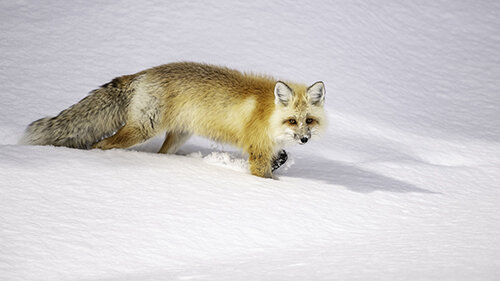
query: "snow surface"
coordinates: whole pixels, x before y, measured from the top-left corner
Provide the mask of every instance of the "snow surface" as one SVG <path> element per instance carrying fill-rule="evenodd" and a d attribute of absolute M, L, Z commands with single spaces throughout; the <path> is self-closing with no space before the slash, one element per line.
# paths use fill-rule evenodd
<path fill-rule="evenodd" d="M 500 2 L 496 1 L 286 1 L 101 1 L 0 1 L 0 98 L 0 280 L 500 280 Z M 180 155 L 161 155 L 153 153 L 162 142 L 158 138 L 130 150 L 88 151 L 63 148 L 16 145 L 27 124 L 39 118 L 57 113 L 84 97 L 89 91 L 119 75 L 133 73 L 154 65 L 183 60 L 208 62 L 308 83 L 323 79 L 326 85 L 329 128 L 322 140 L 287 149 L 292 159 L 286 168 L 278 171 L 279 181 L 250 176 L 245 158 L 235 149 L 196 137 L 183 147 Z"/>

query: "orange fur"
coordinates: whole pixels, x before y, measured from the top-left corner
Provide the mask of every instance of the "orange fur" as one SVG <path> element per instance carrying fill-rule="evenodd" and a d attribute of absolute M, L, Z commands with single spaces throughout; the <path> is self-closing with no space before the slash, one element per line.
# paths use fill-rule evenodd
<path fill-rule="evenodd" d="M 182 62 L 158 66 L 135 74 L 118 77 L 94 92 L 87 98 L 89 105 L 81 104 L 84 100 L 63 112 L 54 119 L 60 123 L 62 132 L 82 131 L 80 129 L 66 128 L 70 122 L 62 115 L 85 116 L 90 107 L 101 108 L 97 114 L 108 116 L 115 111 L 120 113 L 120 120 L 113 120 L 114 125 L 101 124 L 101 117 L 83 124 L 75 124 L 86 128 L 95 125 L 100 130 L 84 137 L 86 141 L 80 141 L 75 147 L 85 148 L 92 139 L 91 147 L 100 149 L 125 148 L 142 142 L 158 134 L 166 132 L 166 138 L 160 150 L 161 153 L 174 153 L 193 133 L 216 141 L 233 144 L 248 153 L 251 173 L 263 177 L 271 177 L 271 163 L 278 149 L 282 148 L 286 141 L 281 140 L 283 118 L 290 116 L 301 120 L 313 115 L 315 122 L 323 122 L 322 106 L 312 105 L 308 88 L 303 84 L 287 83 L 291 98 L 289 106 L 276 102 L 275 91 L 278 83 L 274 78 L 262 75 L 246 74 L 228 68 L 198 63 Z M 308 124 L 294 129 L 285 133 L 296 138 L 310 133 L 310 126 L 319 124 Z M 49 129 L 35 122 L 31 129 L 40 135 L 27 136 L 32 139 L 42 139 Z M 107 112 L 116 96 L 125 104 L 115 108 L 113 112 Z M 73 135 L 68 134 L 68 139 L 60 144 L 72 147 Z M 58 144 L 45 141 L 33 144 Z M 122 128 L 116 128 L 116 124 L 122 124 Z M 116 131 L 111 137 L 109 131 Z"/>

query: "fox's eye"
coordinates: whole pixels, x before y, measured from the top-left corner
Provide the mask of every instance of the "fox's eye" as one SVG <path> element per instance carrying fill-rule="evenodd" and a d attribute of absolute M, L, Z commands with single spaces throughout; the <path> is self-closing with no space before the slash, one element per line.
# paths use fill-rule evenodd
<path fill-rule="evenodd" d="M 297 124 L 297 121 L 294 119 L 289 119 L 288 122 L 293 125 Z"/>
<path fill-rule="evenodd" d="M 306 124 L 311 124 L 313 121 L 313 119 L 311 118 L 307 118 L 306 120 Z"/>

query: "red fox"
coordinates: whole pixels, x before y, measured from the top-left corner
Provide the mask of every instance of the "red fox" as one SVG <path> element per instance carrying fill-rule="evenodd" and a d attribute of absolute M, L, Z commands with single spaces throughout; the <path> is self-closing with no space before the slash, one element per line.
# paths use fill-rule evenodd
<path fill-rule="evenodd" d="M 101 149 L 126 148 L 142 142 L 161 133 L 166 132 L 166 139 L 158 152 L 163 153 L 174 153 L 191 135 L 195 134 L 220 142 L 229 143 L 243 149 L 249 156 L 250 171 L 254 175 L 262 177 L 272 177 L 273 164 L 280 164 L 286 156 L 282 147 L 294 143 L 305 144 L 312 136 L 318 136 L 325 127 L 326 119 L 323 108 L 325 97 L 325 86 L 320 80 L 309 87 L 301 84 L 278 81 L 268 76 L 243 73 L 229 68 L 190 62 L 180 62 L 167 64 L 145 70 L 135 74 L 118 77 L 96 89 L 79 102 L 65 110 L 55 117 L 49 117 L 38 120 L 29 125 L 21 142 L 25 144 L 62 146 L 84 149 L 97 148 Z"/>

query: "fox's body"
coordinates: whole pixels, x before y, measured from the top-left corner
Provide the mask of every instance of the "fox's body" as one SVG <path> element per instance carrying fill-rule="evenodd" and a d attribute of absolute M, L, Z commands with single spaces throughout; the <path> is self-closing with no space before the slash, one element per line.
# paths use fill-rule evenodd
<path fill-rule="evenodd" d="M 318 133 L 326 120 L 323 113 L 324 87 L 321 81 L 308 88 L 305 85 L 279 82 L 270 77 L 246 74 L 223 67 L 194 63 L 173 63 L 156 67 L 131 75 L 121 76 L 93 91 L 86 98 L 52 118 L 44 118 L 32 123 L 28 128 L 23 142 L 28 144 L 64 146 L 83 149 L 94 148 L 108 149 L 130 147 L 166 131 L 166 138 L 160 150 L 161 153 L 174 153 L 193 133 L 216 141 L 233 144 L 248 153 L 251 172 L 256 176 L 271 177 L 271 163 L 276 155 L 287 143 L 294 142 L 304 143 L 313 135 Z"/>

